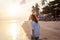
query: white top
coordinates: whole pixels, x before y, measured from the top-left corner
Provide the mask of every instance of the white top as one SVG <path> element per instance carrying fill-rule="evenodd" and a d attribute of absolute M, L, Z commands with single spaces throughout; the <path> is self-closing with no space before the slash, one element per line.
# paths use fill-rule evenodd
<path fill-rule="evenodd" d="M 39 37 L 40 35 L 40 25 L 37 23 L 33 21 L 31 23 L 31 29 L 34 30 L 34 35 L 35 37 Z M 32 32 L 31 30 L 31 34 L 32 36 Z"/>

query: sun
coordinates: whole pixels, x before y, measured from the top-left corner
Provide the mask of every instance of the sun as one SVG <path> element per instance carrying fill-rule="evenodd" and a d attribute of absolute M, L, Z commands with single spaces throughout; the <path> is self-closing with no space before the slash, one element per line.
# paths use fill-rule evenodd
<path fill-rule="evenodd" d="M 15 5 L 9 5 L 7 8 L 7 15 L 10 16 L 17 16 L 17 15 L 19 12 L 19 6 Z"/>

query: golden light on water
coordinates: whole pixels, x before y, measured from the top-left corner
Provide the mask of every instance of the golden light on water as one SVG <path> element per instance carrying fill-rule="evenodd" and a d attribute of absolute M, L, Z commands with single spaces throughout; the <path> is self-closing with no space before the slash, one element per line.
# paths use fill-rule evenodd
<path fill-rule="evenodd" d="M 8 26 L 11 28 L 8 29 L 13 38 L 13 40 L 16 40 L 17 35 L 18 31 L 18 28 L 16 27 L 18 27 L 16 23 L 12 23 Z"/>
<path fill-rule="evenodd" d="M 12 36 L 12 40 L 28 40 L 28 37 L 27 37 L 25 32 L 21 25 L 18 24 L 20 23 L 13 22 L 9 25 L 8 30 L 9 34 Z"/>

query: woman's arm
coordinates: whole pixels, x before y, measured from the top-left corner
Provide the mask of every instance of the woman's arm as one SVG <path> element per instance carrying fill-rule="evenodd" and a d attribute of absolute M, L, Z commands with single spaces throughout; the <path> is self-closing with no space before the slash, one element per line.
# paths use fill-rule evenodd
<path fill-rule="evenodd" d="M 32 28 L 32 35 L 34 38 L 34 30 Z"/>
<path fill-rule="evenodd" d="M 32 33 L 33 38 L 34 36 L 34 30 L 35 26 L 33 20 L 31 23 Z"/>

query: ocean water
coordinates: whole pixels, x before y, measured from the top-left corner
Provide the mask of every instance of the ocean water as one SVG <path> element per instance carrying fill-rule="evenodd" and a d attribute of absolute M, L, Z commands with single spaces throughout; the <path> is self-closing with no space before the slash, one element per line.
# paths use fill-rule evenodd
<path fill-rule="evenodd" d="M 20 22 L 17 21 L 19 20 L 10 20 L 4 19 L 6 20 L 2 19 L 2 21 L 0 18 L 0 40 L 28 40 L 28 36 L 27 38 L 25 31 L 24 33 L 24 30 L 21 25 L 22 25 L 22 21 Z"/>

